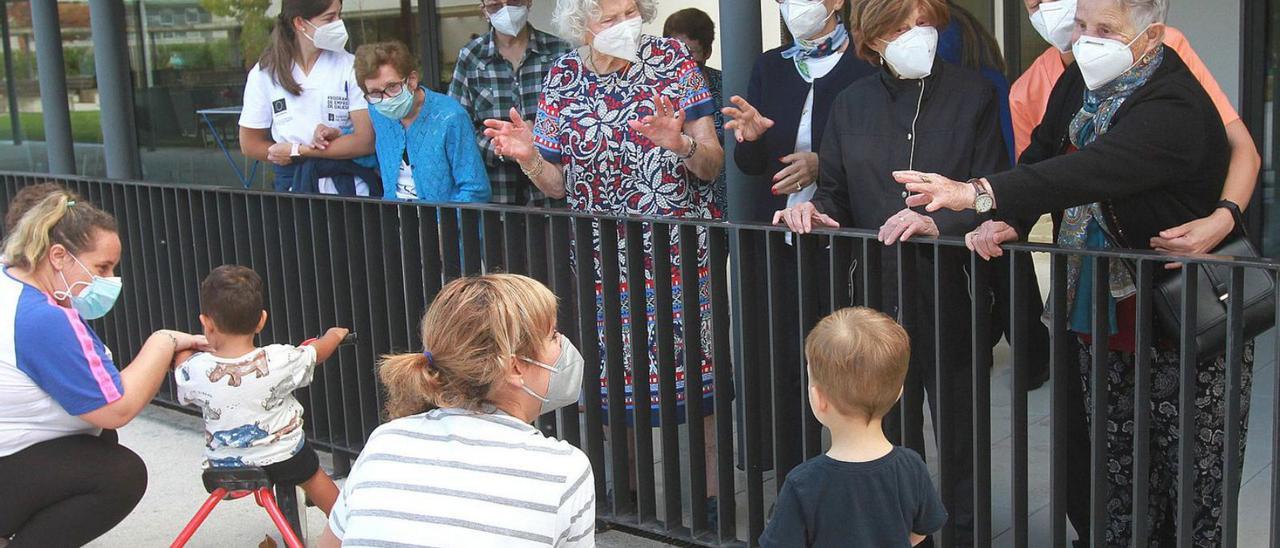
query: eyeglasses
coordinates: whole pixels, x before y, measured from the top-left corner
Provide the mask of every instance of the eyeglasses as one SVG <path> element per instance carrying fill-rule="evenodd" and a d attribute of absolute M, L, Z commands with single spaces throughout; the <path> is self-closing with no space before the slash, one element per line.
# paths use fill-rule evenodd
<path fill-rule="evenodd" d="M 403 91 L 407 84 L 407 79 L 397 82 L 389 83 L 382 91 L 373 91 L 365 94 L 364 96 L 367 102 L 371 104 L 376 104 L 387 98 L 391 98 L 399 96 Z"/>
<path fill-rule="evenodd" d="M 487 13 L 491 15 L 495 14 L 506 6 L 519 7 L 526 7 L 530 5 L 530 0 L 495 0 L 493 1 L 486 1 L 482 2 L 482 9 Z"/>

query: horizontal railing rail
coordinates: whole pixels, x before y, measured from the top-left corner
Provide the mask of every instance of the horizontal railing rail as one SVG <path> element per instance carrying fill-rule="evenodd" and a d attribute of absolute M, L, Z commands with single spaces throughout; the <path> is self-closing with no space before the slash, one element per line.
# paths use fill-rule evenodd
<path fill-rule="evenodd" d="M 422 204 L 0 172 L 4 211 L 20 187 L 36 182 L 59 181 L 117 217 L 125 253 L 119 269 L 126 287 L 113 313 L 92 323 L 123 366 L 150 333 L 159 328 L 199 331 L 198 282 L 213 268 L 226 262 L 250 266 L 264 279 L 269 316 L 262 343 L 301 341 L 337 324 L 360 333 L 358 342 L 318 369 L 311 386 L 297 392 L 306 410 L 306 432 L 314 445 L 332 451 L 339 474 L 345 473 L 372 431 L 385 420 L 375 364 L 382 354 L 421 349 L 418 320 L 443 284 L 458 276 L 500 271 L 526 274 L 547 284 L 560 299 L 559 329 L 579 347 L 586 361 L 583 404 L 538 419 L 542 431 L 569 441 L 586 452 L 596 472 L 597 514 L 618 526 L 703 545 L 755 545 L 788 471 L 826 448 L 825 432 L 808 408 L 802 339 L 822 315 L 857 304 L 886 311 L 904 323 L 913 339 L 912 369 L 901 404 L 885 423 L 892 439 L 931 457 L 941 494 L 952 518 L 936 539 L 941 545 L 987 545 L 1005 533 L 1015 546 L 1068 544 L 1074 526 L 1095 545 L 1104 544 L 1108 519 L 1108 446 L 1108 421 L 1082 422 L 1085 408 L 1111 410 L 1106 337 L 1079 343 L 1066 300 L 1069 273 L 1086 264 L 1093 291 L 1077 297 L 1090 304 L 1092 332 L 1109 332 L 1108 271 L 1129 269 L 1135 288 L 1132 391 L 1132 470 L 1145 470 L 1154 460 L 1152 437 L 1169 434 L 1168 418 L 1151 414 L 1153 376 L 1175 377 L 1182 387 L 1196 387 L 1202 368 L 1196 352 L 1196 282 L 1204 269 L 1226 268 L 1228 336 L 1217 393 L 1225 417 L 1241 417 L 1248 405 L 1250 365 L 1275 363 L 1276 330 L 1257 341 L 1245 341 L 1246 274 L 1259 272 L 1274 282 L 1280 265 L 1270 259 L 1171 255 L 1131 250 L 1069 250 L 1046 244 L 1010 243 L 1002 260 L 989 263 L 969 252 L 958 238 L 930 238 L 885 248 L 872 231 L 822 230 L 801 237 L 773 225 L 685 219 L 627 217 L 488 205 Z M 1206 449 L 1197 444 L 1197 413 L 1178 414 L 1176 443 L 1177 485 L 1151 485 L 1146 474 L 1131 474 L 1132 538 L 1138 542 L 1154 536 L 1146 503 L 1156 489 L 1176 490 L 1176 537 L 1188 545 L 1197 530 L 1194 467 Z M 1221 543 L 1236 545 L 1244 433 L 1242 420 L 1225 420 L 1216 452 L 1222 456 Z M 1033 458 L 1027 389 L 1047 360 L 1049 373 L 1048 462 Z M 1156 281 L 1184 275 L 1180 338 L 1158 328 Z M 1009 345 L 1009 386 L 992 381 L 993 347 L 1002 332 Z M 993 473 L 992 428 L 1008 433 L 1008 468 Z M 1030 516 L 1047 488 L 1048 532 L 1031 527 Z M 1198 410 L 1197 392 L 1181 389 L 1171 407 Z M 1272 455 L 1280 446 L 1273 416 L 1252 423 L 1270 432 Z M 171 382 L 165 382 L 156 403 L 178 408 Z M 1042 301 L 1034 256 L 1048 279 L 1051 298 Z M 1273 547 L 1280 515 L 1274 504 L 1268 515 Z M 1007 401 L 1009 419 L 993 423 L 993 410 Z M 1180 272 L 1165 272 L 1171 259 L 1184 263 Z M 1262 389 L 1280 400 L 1280 382 Z M 921 435 L 925 420 L 934 425 L 932 439 Z M 629 321 L 640 310 L 653 315 L 648 321 Z M 1046 487 L 1032 469 L 1048 470 Z"/>

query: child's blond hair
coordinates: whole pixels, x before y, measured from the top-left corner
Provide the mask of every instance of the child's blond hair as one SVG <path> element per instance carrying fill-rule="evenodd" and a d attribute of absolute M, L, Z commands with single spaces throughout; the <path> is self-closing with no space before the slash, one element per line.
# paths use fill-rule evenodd
<path fill-rule="evenodd" d="M 853 307 L 839 310 L 821 320 L 806 338 L 805 353 L 811 377 L 810 382 L 819 387 L 823 395 L 842 415 L 865 418 L 868 422 L 881 418 L 888 413 L 899 398 L 906 374 L 910 355 L 910 340 L 905 330 L 888 316 L 869 308 Z"/>

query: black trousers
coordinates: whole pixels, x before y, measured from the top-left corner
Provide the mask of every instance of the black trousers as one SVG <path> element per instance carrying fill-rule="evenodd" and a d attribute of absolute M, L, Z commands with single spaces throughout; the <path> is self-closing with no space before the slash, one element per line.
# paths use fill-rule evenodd
<path fill-rule="evenodd" d="M 82 546 L 110 530 L 125 518 L 137 505 L 146 489 L 147 475 L 145 464 L 134 452 L 118 444 L 115 431 L 104 431 L 103 436 L 75 435 L 42 442 L 0 459 L 0 537 L 12 537 L 8 548 Z"/>

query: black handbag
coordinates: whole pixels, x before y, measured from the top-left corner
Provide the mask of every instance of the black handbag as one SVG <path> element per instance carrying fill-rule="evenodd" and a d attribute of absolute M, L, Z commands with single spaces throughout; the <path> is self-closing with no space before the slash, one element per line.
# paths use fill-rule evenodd
<path fill-rule="evenodd" d="M 1230 288 L 1231 267 L 1223 265 L 1201 265 L 1198 269 L 1195 336 L 1197 343 L 1197 361 L 1213 358 L 1223 353 L 1227 344 L 1227 304 Z M 1243 334 L 1246 341 L 1253 339 L 1275 325 L 1275 281 L 1270 271 L 1257 268 L 1245 268 L 1243 279 Z M 1181 318 L 1184 274 L 1176 274 L 1156 284 L 1154 308 L 1161 336 L 1180 342 L 1183 323 Z M 1234 203 L 1227 202 L 1218 204 L 1231 211 L 1237 228 L 1212 254 L 1241 257 L 1261 257 L 1246 235 L 1240 210 Z"/>

